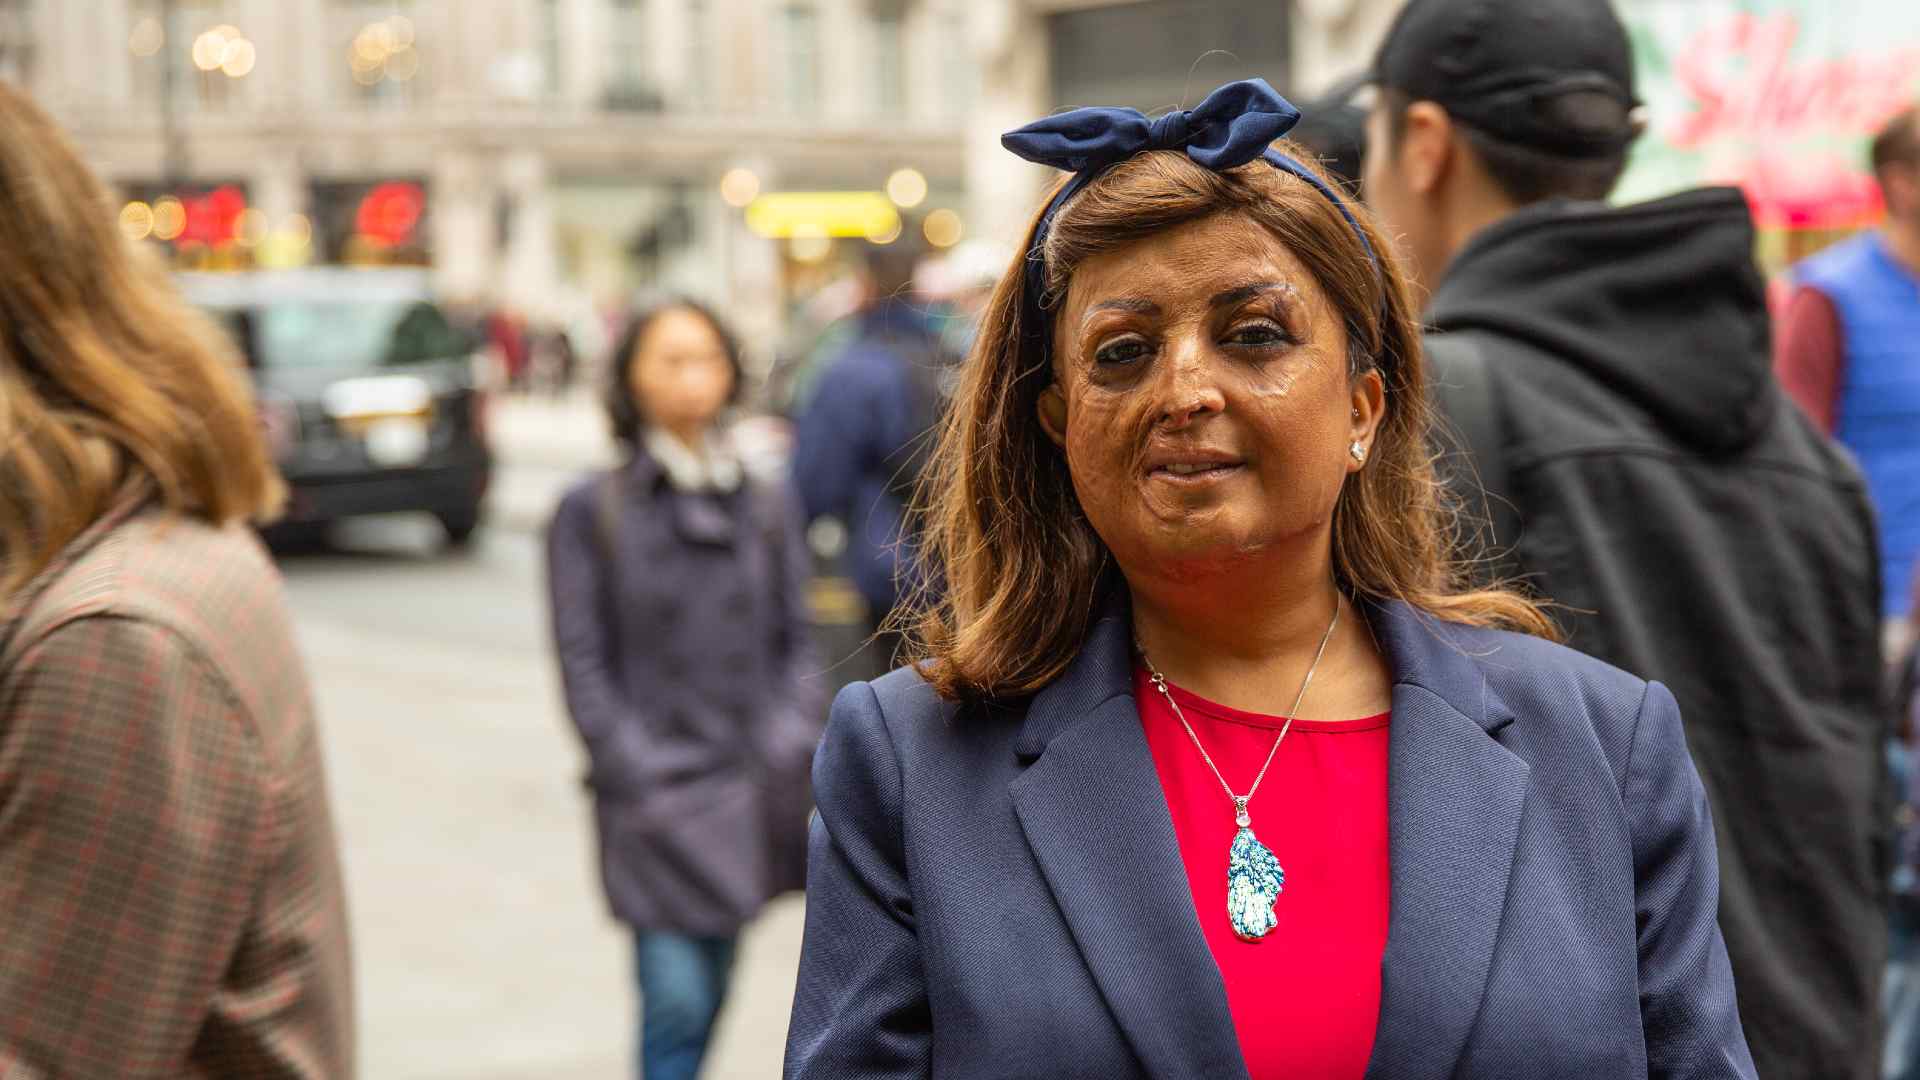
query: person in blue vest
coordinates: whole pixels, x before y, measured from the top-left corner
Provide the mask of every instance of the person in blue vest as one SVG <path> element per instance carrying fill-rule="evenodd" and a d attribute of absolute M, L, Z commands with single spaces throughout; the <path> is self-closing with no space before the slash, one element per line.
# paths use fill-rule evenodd
<path fill-rule="evenodd" d="M 1783 384 L 1815 422 L 1852 452 L 1866 478 L 1879 517 L 1883 587 L 1883 653 L 1896 678 L 1913 664 L 1915 565 L 1920 558 L 1920 104 L 1893 115 L 1872 140 L 1869 161 L 1886 203 L 1885 223 L 1805 259 L 1791 270 L 1795 289 L 1782 316 L 1777 337 L 1776 366 Z M 1885 1075 L 1893 1080 L 1920 1079 L 1920 875 L 1920 857 L 1911 827 L 1899 849 L 1893 883 L 1892 954 L 1886 988 L 1887 1042 Z M 1912 806 L 1916 787 L 1912 738 L 1894 741 L 1889 753 Z"/>
<path fill-rule="evenodd" d="M 1884 196 L 1887 216 L 1881 229 L 1867 231 L 1802 261 L 1791 271 L 1796 287 L 1780 323 L 1776 364 L 1782 383 L 1813 419 L 1853 453 L 1867 479 L 1880 522 L 1886 651 L 1893 661 L 1912 643 L 1904 640 L 1916 562 L 1920 562 L 1920 107 L 1919 103 L 1896 114 L 1871 141 L 1871 168 Z"/>

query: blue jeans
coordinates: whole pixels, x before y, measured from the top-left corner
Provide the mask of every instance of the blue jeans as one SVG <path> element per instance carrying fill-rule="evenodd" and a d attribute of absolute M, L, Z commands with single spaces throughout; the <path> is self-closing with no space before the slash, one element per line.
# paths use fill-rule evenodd
<path fill-rule="evenodd" d="M 644 1080 L 696 1080 L 717 1017 L 728 989 L 737 939 L 733 937 L 698 937 L 654 931 L 635 932 L 636 972 L 641 997 L 639 1075 Z"/>

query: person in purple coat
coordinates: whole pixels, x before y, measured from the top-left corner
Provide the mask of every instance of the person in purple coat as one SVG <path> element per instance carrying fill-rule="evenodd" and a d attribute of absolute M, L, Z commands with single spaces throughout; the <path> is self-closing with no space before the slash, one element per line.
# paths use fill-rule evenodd
<path fill-rule="evenodd" d="M 588 756 L 604 886 L 614 916 L 634 929 L 640 1004 L 639 1074 L 650 1080 L 695 1078 L 727 989 L 738 932 L 774 894 L 803 884 L 807 764 L 824 718 L 807 641 L 804 589 L 809 562 L 798 515 L 782 485 L 750 478 L 730 443 L 722 417 L 740 387 L 739 353 L 733 337 L 709 309 L 677 299 L 636 317 L 615 352 L 608 405 L 613 431 L 626 453 L 623 466 L 585 478 L 564 497 L 550 526 L 548 555 L 553 629 L 566 702 Z"/>

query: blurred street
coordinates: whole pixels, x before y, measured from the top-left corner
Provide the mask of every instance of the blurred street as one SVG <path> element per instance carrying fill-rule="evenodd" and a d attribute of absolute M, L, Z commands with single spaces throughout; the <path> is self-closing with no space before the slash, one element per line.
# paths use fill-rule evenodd
<path fill-rule="evenodd" d="M 629 1076 L 634 1009 L 630 940 L 606 914 L 591 856 L 589 805 L 579 782 L 582 762 L 560 699 L 548 637 L 539 528 L 552 501 L 573 477 L 607 453 L 591 402 L 501 404 L 494 417 L 502 461 L 488 527 L 468 554 L 446 554 L 430 518 L 371 519 L 347 524 L 327 551 L 287 555 L 282 562 L 319 704 L 343 846 L 356 943 L 363 1075 L 380 1080 L 501 1080 L 531 1077 L 583 1080 Z M 777 1076 L 798 954 L 801 905 L 796 897 L 775 906 L 745 938 L 735 987 L 706 1077 Z"/>

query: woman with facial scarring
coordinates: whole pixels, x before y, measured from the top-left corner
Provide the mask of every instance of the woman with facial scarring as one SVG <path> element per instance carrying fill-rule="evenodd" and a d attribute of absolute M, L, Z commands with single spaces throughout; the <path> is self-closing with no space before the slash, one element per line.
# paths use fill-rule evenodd
<path fill-rule="evenodd" d="M 1003 140 L 1016 154 L 1066 170 L 991 302 L 938 447 L 923 506 L 931 594 L 903 626 L 919 644 L 917 664 L 841 692 L 816 762 L 807 931 L 785 1071 L 789 1077 L 1752 1077 L 1720 930 L 1712 825 L 1669 692 L 1556 645 L 1541 609 L 1519 593 L 1469 585 L 1429 456 L 1426 373 L 1401 267 L 1368 217 L 1280 138 L 1299 115 L 1262 81 L 1227 85 L 1193 110 L 1150 119 L 1126 109 L 1082 109 L 1031 124 Z"/>

